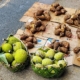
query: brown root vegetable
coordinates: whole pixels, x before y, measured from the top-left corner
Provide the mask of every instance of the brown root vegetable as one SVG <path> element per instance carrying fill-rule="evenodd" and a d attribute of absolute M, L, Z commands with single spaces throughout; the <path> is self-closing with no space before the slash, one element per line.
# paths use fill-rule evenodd
<path fill-rule="evenodd" d="M 36 12 L 36 16 L 39 16 L 43 14 L 44 10 L 41 9 Z"/>
<path fill-rule="evenodd" d="M 61 13 L 64 14 L 66 13 L 66 10 L 65 9 L 61 9 Z"/>
<path fill-rule="evenodd" d="M 54 42 L 54 46 L 53 44 L 55 50 L 57 50 L 60 44 L 59 42 Z"/>
<path fill-rule="evenodd" d="M 30 49 L 34 47 L 34 44 L 30 42 L 26 42 L 28 43 L 26 45 L 28 49 Z"/>
<path fill-rule="evenodd" d="M 79 40 L 80 38 L 80 32 L 77 32 L 77 36 Z"/>
<path fill-rule="evenodd" d="M 41 20 L 39 20 L 35 23 L 35 27 L 40 27 L 42 24 Z"/>
<path fill-rule="evenodd" d="M 56 11 L 55 7 L 51 7 L 50 10 L 50 11 L 55 12 Z"/>
<path fill-rule="evenodd" d="M 65 21 L 67 22 L 65 23 L 73 25 L 73 20 L 71 19 L 69 19 Z"/>
<path fill-rule="evenodd" d="M 56 35 L 60 35 L 61 29 L 55 29 L 54 34 Z"/>
<path fill-rule="evenodd" d="M 33 37 L 28 37 L 26 40 L 26 42 L 33 42 Z"/>
<path fill-rule="evenodd" d="M 45 20 L 45 16 L 43 15 L 39 16 L 36 16 L 36 18 L 41 20 Z"/>
<path fill-rule="evenodd" d="M 66 37 L 71 38 L 72 36 L 72 32 L 70 31 L 66 31 L 65 34 Z"/>
<path fill-rule="evenodd" d="M 70 28 L 66 26 L 65 30 L 67 31 L 71 31 L 71 29 Z"/>
<path fill-rule="evenodd" d="M 29 35 L 22 34 L 20 38 L 21 40 L 25 40 L 28 36 Z"/>
<path fill-rule="evenodd" d="M 40 29 L 40 31 L 45 31 L 46 27 L 45 26 L 41 26 Z"/>
<path fill-rule="evenodd" d="M 37 44 L 37 40 L 34 36 L 33 39 L 33 43 Z"/>
<path fill-rule="evenodd" d="M 51 18 L 49 12 L 45 11 L 44 10 L 44 15 L 46 20 L 49 21 Z"/>
<path fill-rule="evenodd" d="M 54 15 L 55 14 L 57 16 L 61 15 L 61 12 L 59 11 L 55 11 Z"/>
<path fill-rule="evenodd" d="M 65 33 L 64 32 L 60 32 L 60 37 L 66 36 L 65 35 Z"/>
<path fill-rule="evenodd" d="M 74 53 L 77 53 L 75 54 L 79 53 L 80 49 L 80 47 L 76 47 L 73 49 Z"/>
<path fill-rule="evenodd" d="M 60 46 L 64 47 L 68 49 L 69 49 L 70 45 L 69 42 L 65 41 L 61 41 L 63 42 L 60 42 Z"/>
<path fill-rule="evenodd" d="M 48 47 L 52 49 L 53 49 L 53 44 L 49 44 Z"/>
<path fill-rule="evenodd" d="M 55 9 L 58 11 L 62 10 L 61 9 L 61 6 L 59 6 Z"/>
<path fill-rule="evenodd" d="M 78 20 L 74 20 L 74 25 L 78 26 L 79 24 Z"/>
<path fill-rule="evenodd" d="M 71 15 L 67 14 L 68 15 L 65 15 L 64 19 L 66 22 L 66 20 L 71 18 Z"/>
<path fill-rule="evenodd" d="M 64 47 L 60 47 L 60 51 L 64 53 L 68 54 L 68 49 Z"/>
<path fill-rule="evenodd" d="M 78 16 L 79 15 L 73 15 L 72 14 L 71 19 L 76 20 Z"/>
<path fill-rule="evenodd" d="M 59 3 L 54 3 L 56 4 L 51 5 L 56 8 L 56 7 L 60 6 Z"/>

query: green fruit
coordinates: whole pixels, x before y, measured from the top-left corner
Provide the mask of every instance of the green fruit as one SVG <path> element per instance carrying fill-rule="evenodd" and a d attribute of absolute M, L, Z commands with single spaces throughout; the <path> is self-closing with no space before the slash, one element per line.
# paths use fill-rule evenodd
<path fill-rule="evenodd" d="M 50 51 L 49 49 L 45 55 L 45 57 L 50 58 L 54 58 L 55 51 L 52 49 L 50 49 Z"/>
<path fill-rule="evenodd" d="M 12 63 L 12 66 L 15 67 L 19 64 L 14 60 Z"/>
<path fill-rule="evenodd" d="M 3 43 L 2 46 L 2 51 L 7 53 L 8 52 L 12 51 L 12 47 L 11 44 L 7 43 Z"/>
<path fill-rule="evenodd" d="M 51 65 L 55 68 L 56 68 L 60 67 L 56 64 Z"/>
<path fill-rule="evenodd" d="M 6 58 L 9 63 L 11 63 L 13 60 L 14 59 L 12 54 L 8 53 L 5 53 Z"/>
<path fill-rule="evenodd" d="M 42 65 L 46 66 L 52 64 L 52 60 L 47 58 L 46 58 L 42 60 Z"/>
<path fill-rule="evenodd" d="M 60 66 L 60 65 L 64 67 L 68 66 L 67 65 L 65 61 L 63 60 L 59 60 L 58 62 L 58 66 Z"/>
<path fill-rule="evenodd" d="M 24 49 L 18 49 L 15 54 L 15 58 L 14 56 L 16 62 L 19 63 L 23 63 L 27 60 L 28 54 Z"/>
<path fill-rule="evenodd" d="M 11 36 L 8 37 L 8 43 L 13 44 L 16 42 L 19 42 L 19 40 L 15 37 L 11 35 Z"/>
<path fill-rule="evenodd" d="M 16 42 L 15 44 L 14 42 L 13 49 L 15 51 L 19 49 L 22 49 L 22 43 L 20 42 Z"/>
<path fill-rule="evenodd" d="M 33 56 L 32 61 L 36 63 L 41 63 L 42 62 L 42 58 L 38 56 Z"/>
<path fill-rule="evenodd" d="M 38 63 L 39 64 L 35 64 L 35 67 L 39 68 L 43 68 L 43 65 Z"/>
<path fill-rule="evenodd" d="M 13 52 L 12 54 L 14 58 L 16 53 L 16 52 Z"/>
<path fill-rule="evenodd" d="M 41 50 L 37 50 L 35 54 L 38 56 L 42 57 L 42 59 L 45 55 L 45 52 L 44 52 Z"/>
<path fill-rule="evenodd" d="M 0 47 L 0 53 L 2 50 L 1 45 Z"/>
<path fill-rule="evenodd" d="M 54 55 L 54 59 L 59 60 L 63 58 L 63 53 L 61 52 L 59 52 Z"/>

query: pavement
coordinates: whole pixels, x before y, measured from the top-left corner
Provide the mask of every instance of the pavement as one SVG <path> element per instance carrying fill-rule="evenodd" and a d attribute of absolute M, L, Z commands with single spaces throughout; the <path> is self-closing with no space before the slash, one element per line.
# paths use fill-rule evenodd
<path fill-rule="evenodd" d="M 18 29 L 21 28 L 24 23 L 20 22 L 19 20 L 23 15 L 30 7 L 34 2 L 38 1 L 43 3 L 50 4 L 56 1 L 57 2 L 58 2 L 62 5 L 66 7 L 69 7 L 79 9 L 80 7 L 80 0 L 3 0 L 3 2 L 1 2 L 1 0 L 0 1 L 0 44 L 3 42 L 2 39 L 5 38 L 10 34 L 15 34 Z M 0 80 L 80 80 L 80 68 L 76 66 L 72 66 L 68 67 L 66 73 L 62 76 L 64 77 L 49 79 L 47 79 L 37 75 L 32 71 L 31 67 L 28 68 L 28 69 L 21 71 L 23 72 L 14 73 L 10 71 L 0 64 Z"/>

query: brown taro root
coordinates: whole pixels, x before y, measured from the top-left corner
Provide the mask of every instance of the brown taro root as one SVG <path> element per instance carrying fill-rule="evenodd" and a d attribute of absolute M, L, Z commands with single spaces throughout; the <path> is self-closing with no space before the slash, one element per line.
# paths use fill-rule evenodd
<path fill-rule="evenodd" d="M 24 44 L 25 44 L 28 49 L 29 49 L 33 48 L 36 43 L 37 45 L 37 40 L 35 36 L 33 34 L 31 35 L 22 34 L 20 38 Z M 28 37 L 25 37 L 26 36 Z"/>
<path fill-rule="evenodd" d="M 63 8 L 64 7 L 59 4 L 59 3 L 55 3 L 51 5 L 50 10 L 50 11 L 54 12 L 55 15 L 58 16 L 66 13 L 67 11 Z"/>
<path fill-rule="evenodd" d="M 60 24 L 59 26 L 55 28 L 54 33 L 56 35 L 62 37 L 67 36 L 65 37 L 71 38 L 72 37 L 72 33 L 70 28 L 64 24 Z"/>
<path fill-rule="evenodd" d="M 70 45 L 69 42 L 65 41 L 61 41 L 63 42 L 60 42 L 60 46 L 62 46 L 66 48 L 69 48 Z"/>
<path fill-rule="evenodd" d="M 80 39 L 80 28 L 77 28 L 76 34 L 77 34 L 78 39 Z"/>
<path fill-rule="evenodd" d="M 78 54 L 80 50 L 80 47 L 76 47 L 73 49 L 74 53 Z"/>
<path fill-rule="evenodd" d="M 49 21 L 51 18 L 49 12 L 45 10 L 41 9 L 37 11 L 34 15 L 34 17 L 38 20 L 45 20 Z"/>
<path fill-rule="evenodd" d="M 25 27 L 31 31 L 32 34 L 33 32 L 33 34 L 37 32 L 44 31 L 45 31 L 46 27 L 45 26 L 42 22 L 43 21 L 39 20 L 37 21 L 33 21 L 27 26 L 29 27 Z"/>
<path fill-rule="evenodd" d="M 65 21 L 71 18 L 71 15 L 67 14 L 68 15 L 65 15 L 64 19 Z"/>
<path fill-rule="evenodd" d="M 68 24 L 78 26 L 80 25 L 80 13 L 78 13 L 76 14 L 68 16 L 67 14 L 64 18 L 64 21 Z"/>
<path fill-rule="evenodd" d="M 30 42 L 29 41 L 26 45 L 28 49 L 30 49 L 34 47 L 34 44 Z"/>
<path fill-rule="evenodd" d="M 56 50 L 62 52 L 66 54 L 68 54 L 70 49 L 70 45 L 69 42 L 66 41 L 58 42 L 55 41 L 53 42 L 52 43 L 48 45 L 48 47 Z"/>

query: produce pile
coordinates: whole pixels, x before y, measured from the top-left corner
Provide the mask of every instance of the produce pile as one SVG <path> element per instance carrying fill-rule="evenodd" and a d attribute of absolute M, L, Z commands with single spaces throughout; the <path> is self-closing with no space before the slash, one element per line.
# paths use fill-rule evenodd
<path fill-rule="evenodd" d="M 0 48 L 1 49 L 0 56 L 0 60 L 5 63 L 3 64 L 6 65 L 8 69 L 12 70 L 14 72 L 23 70 L 25 67 L 26 69 L 26 67 L 29 63 L 29 55 L 27 50 L 22 42 L 18 39 L 12 35 L 11 35 L 6 39 L 5 39 Z"/>
<path fill-rule="evenodd" d="M 33 55 L 31 59 L 32 68 L 34 72 L 44 77 L 49 78 L 56 77 L 60 77 L 63 73 L 67 65 L 66 61 L 64 59 L 64 54 L 61 52 L 57 52 L 57 51 L 53 49 L 47 48 L 43 49 L 45 48 L 41 48 L 37 50 Z"/>
<path fill-rule="evenodd" d="M 25 69 L 29 64 L 31 60 L 31 66 L 34 72 L 44 77 L 48 78 L 59 77 L 63 74 L 66 69 L 67 65 L 67 63 L 64 57 L 66 56 L 70 56 L 70 52 L 73 51 L 74 51 L 75 54 L 79 54 L 80 50 L 80 47 L 78 46 L 73 49 L 71 46 L 72 46 L 73 36 L 74 38 L 74 32 L 72 32 L 76 29 L 73 30 L 71 26 L 68 25 L 74 25 L 79 26 L 80 22 L 79 23 L 80 15 L 79 13 L 73 15 L 71 14 L 66 14 L 68 13 L 67 9 L 62 6 L 58 3 L 53 3 L 55 4 L 52 4 L 47 7 L 46 8 L 42 6 L 38 7 L 35 8 L 35 6 L 31 8 L 33 9 L 28 11 L 27 13 L 28 21 L 26 21 L 26 25 L 27 24 L 24 29 L 22 35 L 21 33 L 19 34 L 14 34 L 20 36 L 18 37 L 17 38 L 12 35 L 11 35 L 7 37 L 9 38 L 5 39 L 0 48 L 0 60 L 3 64 L 7 66 L 7 68 L 15 72 L 18 71 Z M 52 17 L 53 15 L 57 17 L 59 17 L 59 19 L 63 19 L 64 22 L 63 23 L 57 22 L 55 22 L 52 20 L 56 18 L 54 16 L 54 18 Z M 79 39 L 80 39 L 80 29 L 79 27 L 76 31 L 76 40 Z M 47 45 L 48 38 L 49 39 L 53 41 L 49 41 Z M 40 41 L 45 42 L 41 45 Z M 36 51 L 31 53 L 30 52 L 31 50 Z M 47 37 L 43 35 L 45 34 L 43 33 L 47 34 Z M 48 35 L 52 35 L 52 37 L 48 37 Z M 29 19 L 30 17 L 34 19 L 32 20 Z M 40 40 L 37 39 L 40 37 Z M 80 58 L 77 59 L 80 60 Z M 36 36 L 37 33 L 38 35 Z M 41 3 L 40 5 L 42 5 Z M 29 11 L 29 15 L 28 13 Z M 51 30 L 50 28 L 51 26 Z M 38 34 L 39 32 L 40 34 Z M 41 34 L 41 36 L 39 35 Z M 71 40 L 72 38 L 72 42 Z M 37 47 L 37 51 L 36 49 Z M 31 11 L 33 12 L 30 12 Z M 32 16 L 29 16 L 30 15 Z M 58 25 L 55 25 L 56 24 Z M 39 47 L 40 46 L 42 47 Z"/>

